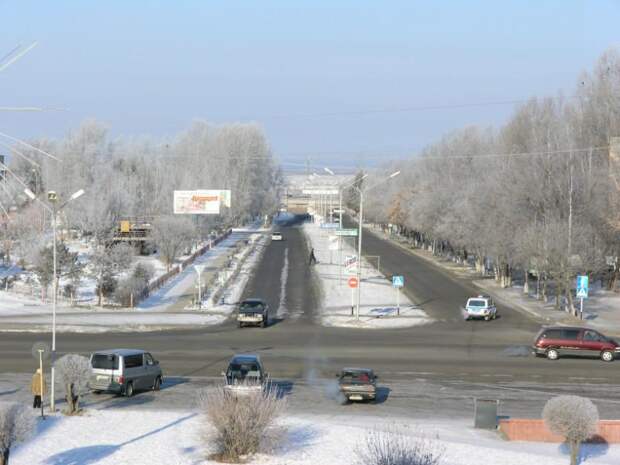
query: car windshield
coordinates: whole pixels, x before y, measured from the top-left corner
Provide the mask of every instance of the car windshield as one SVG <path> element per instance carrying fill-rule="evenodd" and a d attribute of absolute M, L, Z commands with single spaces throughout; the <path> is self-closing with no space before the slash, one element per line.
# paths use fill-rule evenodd
<path fill-rule="evenodd" d="M 371 380 L 372 374 L 367 372 L 347 371 L 342 373 L 340 378 L 341 382 L 346 384 L 349 383 L 356 384 L 369 383 Z"/>
<path fill-rule="evenodd" d="M 118 356 L 111 354 L 94 354 L 92 358 L 91 363 L 92 368 L 99 369 L 118 369 Z"/>
<path fill-rule="evenodd" d="M 232 361 L 229 366 L 227 373 L 227 377 L 232 381 L 242 381 L 246 380 L 256 379 L 260 377 L 260 372 L 258 364 L 255 362 L 236 362 Z"/>
<path fill-rule="evenodd" d="M 486 301 L 484 300 L 476 299 L 472 299 L 470 300 L 469 301 L 468 306 L 473 307 L 485 307 L 486 305 Z"/>
<path fill-rule="evenodd" d="M 246 301 L 241 304 L 240 311 L 245 312 L 262 312 L 264 306 L 262 302 L 252 301 Z"/>

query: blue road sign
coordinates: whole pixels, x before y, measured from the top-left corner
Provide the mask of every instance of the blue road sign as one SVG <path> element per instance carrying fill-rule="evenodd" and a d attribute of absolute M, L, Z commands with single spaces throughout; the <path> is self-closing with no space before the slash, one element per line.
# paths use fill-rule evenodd
<path fill-rule="evenodd" d="M 578 275 L 576 283 L 576 294 L 577 298 L 588 298 L 589 285 L 588 287 L 589 281 L 588 276 L 584 275 Z"/>
<path fill-rule="evenodd" d="M 394 276 L 393 275 L 392 280 L 393 287 L 399 288 L 400 287 L 404 287 L 404 276 Z"/>

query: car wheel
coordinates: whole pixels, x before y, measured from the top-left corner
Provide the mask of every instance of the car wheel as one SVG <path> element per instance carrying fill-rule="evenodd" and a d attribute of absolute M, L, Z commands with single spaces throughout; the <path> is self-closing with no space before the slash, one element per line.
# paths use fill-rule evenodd
<path fill-rule="evenodd" d="M 600 356 L 602 360 L 606 362 L 610 362 L 614 360 L 614 355 L 611 351 L 607 350 L 603 350 L 605 351 L 602 351 Z"/>
<path fill-rule="evenodd" d="M 134 393 L 133 383 L 131 382 L 127 384 L 125 388 L 125 396 L 128 397 L 132 397 Z"/>
<path fill-rule="evenodd" d="M 559 357 L 559 352 L 555 349 L 548 349 L 546 353 L 547 358 L 550 360 L 557 360 Z"/>
<path fill-rule="evenodd" d="M 159 391 L 161 386 L 161 379 L 160 377 L 156 377 L 154 381 L 153 388 L 152 386 L 153 391 Z"/>
<path fill-rule="evenodd" d="M 92 393 L 96 395 L 99 395 L 103 392 L 100 390 L 93 390 Z"/>

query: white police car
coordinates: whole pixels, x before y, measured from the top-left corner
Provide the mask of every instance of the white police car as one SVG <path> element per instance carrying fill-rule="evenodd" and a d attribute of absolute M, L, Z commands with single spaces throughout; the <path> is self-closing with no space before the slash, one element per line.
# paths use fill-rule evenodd
<path fill-rule="evenodd" d="M 466 320 L 473 319 L 483 319 L 486 321 L 497 318 L 497 309 L 491 297 L 486 295 L 480 295 L 476 297 L 469 298 L 464 309 L 464 317 Z"/>

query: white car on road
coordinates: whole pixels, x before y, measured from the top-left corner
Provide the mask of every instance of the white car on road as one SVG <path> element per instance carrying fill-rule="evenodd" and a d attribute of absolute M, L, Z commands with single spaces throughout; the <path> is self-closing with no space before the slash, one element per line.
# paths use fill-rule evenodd
<path fill-rule="evenodd" d="M 464 309 L 464 316 L 466 320 L 475 318 L 487 321 L 491 319 L 495 319 L 497 315 L 497 308 L 491 297 L 484 295 L 480 295 L 476 297 L 469 298 Z"/>
<path fill-rule="evenodd" d="M 271 236 L 271 240 L 274 241 L 282 241 L 283 239 L 282 233 L 280 232 L 272 232 Z"/>

